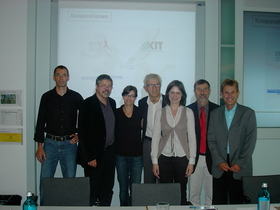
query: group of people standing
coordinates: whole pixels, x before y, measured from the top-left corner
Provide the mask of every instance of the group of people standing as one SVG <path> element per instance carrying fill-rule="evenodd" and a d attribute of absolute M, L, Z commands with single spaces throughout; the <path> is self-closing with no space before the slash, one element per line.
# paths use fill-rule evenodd
<path fill-rule="evenodd" d="M 95 94 L 84 100 L 80 94 L 69 89 L 66 84 L 69 79 L 69 70 L 64 66 L 56 66 L 53 77 L 56 87 L 42 95 L 34 140 L 38 143 L 36 157 L 42 163 L 41 172 L 41 182 L 44 177 L 53 177 L 59 160 L 61 166 L 63 177 L 74 177 L 76 172 L 76 162 L 84 168 L 84 175 L 90 177 L 91 205 L 110 206 L 113 194 L 114 179 L 116 168 L 120 191 L 119 195 L 121 206 L 131 205 L 130 194 L 131 183 L 141 183 L 142 171 L 144 167 L 144 183 L 180 183 L 181 189 L 181 205 L 201 205 L 201 191 L 204 184 L 205 198 L 205 205 L 220 204 L 227 204 L 229 195 L 230 203 L 243 203 L 241 176 L 252 175 L 252 155 L 256 141 L 256 118 L 253 110 L 237 103 L 239 92 L 237 80 L 226 79 L 221 86 L 221 95 L 226 105 L 220 107 L 208 100 L 211 92 L 209 83 L 203 79 L 197 81 L 194 85 L 194 93 L 197 99 L 194 103 L 186 106 L 187 95 L 183 83 L 177 80 L 170 82 L 167 87 L 165 94 L 161 94 L 161 77 L 156 74 L 148 74 L 144 79 L 144 89 L 149 95 L 139 100 L 138 107 L 134 104 L 138 94 L 137 88 L 131 85 L 125 87 L 122 93 L 124 104 L 116 109 L 116 103 L 110 96 L 113 86 L 113 81 L 109 75 L 103 74 L 97 77 L 95 87 Z M 189 203 L 186 196 L 188 178 L 189 178 Z M 43 197 L 43 190 L 40 186 L 40 196 Z"/>

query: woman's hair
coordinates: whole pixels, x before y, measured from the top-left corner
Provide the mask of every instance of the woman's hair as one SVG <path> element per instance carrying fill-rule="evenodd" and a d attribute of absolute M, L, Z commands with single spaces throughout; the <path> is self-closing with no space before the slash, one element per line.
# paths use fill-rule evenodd
<path fill-rule="evenodd" d="M 166 104 L 170 105 L 169 93 L 172 88 L 174 87 L 178 87 L 182 94 L 182 97 L 180 101 L 180 105 L 185 106 L 186 104 L 186 100 L 187 96 L 184 86 L 182 82 L 178 80 L 173 80 L 173 81 L 168 84 L 170 85 L 168 85 L 166 90 L 164 99 Z"/>
<path fill-rule="evenodd" d="M 129 94 L 131 91 L 134 91 L 135 95 L 135 97 L 139 96 L 137 94 L 137 88 L 135 86 L 129 85 L 125 87 L 122 93 L 122 96 Z"/>

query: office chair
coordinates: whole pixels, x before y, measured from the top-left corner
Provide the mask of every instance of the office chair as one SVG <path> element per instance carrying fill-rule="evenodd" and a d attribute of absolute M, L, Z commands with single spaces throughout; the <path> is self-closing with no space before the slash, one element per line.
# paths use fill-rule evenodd
<path fill-rule="evenodd" d="M 171 205 L 180 205 L 181 201 L 181 193 L 180 184 L 178 183 L 165 183 L 151 184 L 145 183 L 139 184 L 133 183 L 132 186 L 131 190 L 131 194 L 132 206 L 142 206 L 155 205 L 159 202 L 167 202 Z"/>
<path fill-rule="evenodd" d="M 90 206 L 90 181 L 89 177 L 77 177 L 75 178 L 44 178 L 43 181 L 43 190 L 42 205 L 47 206 Z"/>
<path fill-rule="evenodd" d="M 268 190 L 270 193 L 270 202 L 273 203 L 280 203 L 280 175 L 266 175 L 264 176 L 243 176 L 242 178 L 243 192 L 244 195 L 245 203 L 249 203 L 256 204 L 258 201 L 258 193 L 261 191 L 262 187 L 262 183 L 267 183 L 268 185 Z"/>

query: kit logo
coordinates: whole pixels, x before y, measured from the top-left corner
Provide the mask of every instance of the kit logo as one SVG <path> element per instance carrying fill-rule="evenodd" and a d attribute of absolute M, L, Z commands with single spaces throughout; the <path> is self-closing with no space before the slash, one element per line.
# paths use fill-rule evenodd
<path fill-rule="evenodd" d="M 162 51 L 163 42 L 159 42 L 151 41 L 153 42 L 146 41 L 148 42 L 143 43 L 141 47 L 141 50 L 148 51 Z"/>

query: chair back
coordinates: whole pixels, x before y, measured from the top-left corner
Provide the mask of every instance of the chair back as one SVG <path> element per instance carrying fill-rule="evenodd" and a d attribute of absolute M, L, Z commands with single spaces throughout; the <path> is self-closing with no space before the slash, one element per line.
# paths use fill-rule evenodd
<path fill-rule="evenodd" d="M 280 175 L 266 175 L 264 176 L 243 176 L 242 178 L 243 190 L 243 194 L 249 198 L 252 204 L 256 204 L 258 201 L 258 193 L 261 191 L 262 187 L 262 183 L 267 183 L 268 185 L 268 190 L 270 193 L 270 202 L 273 203 L 280 203 Z"/>
<path fill-rule="evenodd" d="M 43 181 L 43 191 L 42 204 L 40 205 L 49 206 L 90 206 L 90 181 L 89 177 L 78 177 L 74 178 L 44 178 Z"/>
<path fill-rule="evenodd" d="M 142 184 L 144 183 L 139 184 L 133 183 L 132 185 L 131 194 L 132 206 L 142 206 L 155 205 L 159 202 L 167 202 L 171 205 L 180 205 L 181 201 L 181 191 L 180 184 L 178 183 L 150 183 L 152 184 L 146 183 Z"/>

